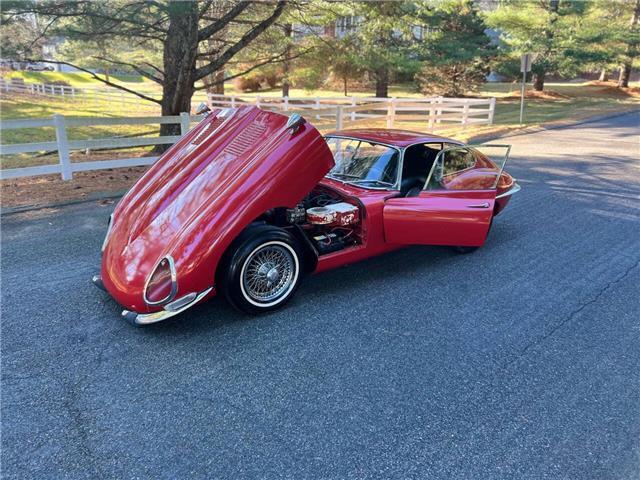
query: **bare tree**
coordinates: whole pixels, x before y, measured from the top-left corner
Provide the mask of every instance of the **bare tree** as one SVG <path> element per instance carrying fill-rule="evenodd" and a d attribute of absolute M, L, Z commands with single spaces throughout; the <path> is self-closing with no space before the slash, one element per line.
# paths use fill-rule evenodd
<path fill-rule="evenodd" d="M 288 1 L 206 0 L 192 1 L 170 0 L 120 0 L 109 2 L 94 2 L 90 0 L 36 2 L 3 2 L 3 24 L 8 24 L 19 18 L 36 17 L 43 26 L 39 35 L 61 35 L 94 41 L 98 39 L 123 38 L 138 46 L 162 50 L 162 61 L 155 63 L 150 62 L 134 63 L 122 58 L 99 58 L 116 66 L 125 67 L 160 85 L 162 92 L 161 98 L 157 98 L 68 62 L 59 61 L 91 74 L 96 80 L 159 104 L 163 115 L 174 115 L 190 110 L 191 99 L 196 89 L 204 89 L 223 82 L 225 66 L 242 50 L 256 39 L 282 15 Z M 161 125 L 161 135 L 178 134 L 179 125 Z M 283 60 L 281 55 L 271 55 L 260 64 Z M 234 76 L 241 76 L 245 72 L 237 72 Z M 260 65 L 252 65 L 248 70 L 253 69 Z"/>

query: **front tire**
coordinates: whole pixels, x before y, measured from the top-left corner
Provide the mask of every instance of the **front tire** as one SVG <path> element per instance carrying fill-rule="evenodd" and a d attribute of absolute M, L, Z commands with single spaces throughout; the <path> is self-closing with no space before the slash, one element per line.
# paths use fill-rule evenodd
<path fill-rule="evenodd" d="M 248 231 L 235 245 L 228 262 L 222 285 L 225 296 L 234 307 L 246 313 L 257 314 L 274 310 L 281 307 L 293 296 L 299 285 L 301 279 L 302 255 L 296 240 L 285 230 L 270 226 L 264 226 Z"/>

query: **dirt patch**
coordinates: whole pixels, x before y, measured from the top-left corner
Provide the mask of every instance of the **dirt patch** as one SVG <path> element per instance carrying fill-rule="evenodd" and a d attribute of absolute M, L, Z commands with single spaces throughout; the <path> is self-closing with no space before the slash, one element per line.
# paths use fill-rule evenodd
<path fill-rule="evenodd" d="M 570 97 L 566 95 L 550 90 L 538 91 L 529 89 L 525 93 L 525 98 L 536 99 L 550 100 L 569 99 Z M 509 99 L 511 98 L 515 99 L 519 99 L 521 95 L 521 91 L 511 91 L 502 98 Z"/>
<path fill-rule="evenodd" d="M 599 95 L 623 98 L 633 97 L 636 98 L 640 98 L 640 87 L 621 88 L 617 87 L 617 82 L 613 81 L 592 81 L 585 84 L 594 87 L 603 87 L 592 90 Z"/>
<path fill-rule="evenodd" d="M 60 174 L 4 180 L 0 181 L 0 204 L 3 208 L 54 204 L 86 199 L 99 194 L 114 194 L 130 188 L 137 179 L 145 172 L 148 167 L 134 167 L 75 173 L 71 181 L 62 181 Z"/>

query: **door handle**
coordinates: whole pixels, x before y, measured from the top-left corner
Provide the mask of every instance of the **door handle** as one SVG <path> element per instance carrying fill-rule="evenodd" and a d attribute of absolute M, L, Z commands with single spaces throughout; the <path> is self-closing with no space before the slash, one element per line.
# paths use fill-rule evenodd
<path fill-rule="evenodd" d="M 490 204 L 488 202 L 484 202 L 486 203 L 468 205 L 469 208 L 489 208 Z"/>

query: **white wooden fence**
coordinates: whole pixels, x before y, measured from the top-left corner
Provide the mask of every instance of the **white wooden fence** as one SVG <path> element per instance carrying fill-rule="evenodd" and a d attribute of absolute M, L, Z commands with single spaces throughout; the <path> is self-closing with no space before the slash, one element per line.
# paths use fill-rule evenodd
<path fill-rule="evenodd" d="M 69 127 L 87 126 L 165 124 L 180 124 L 182 136 L 189 131 L 191 121 L 199 121 L 202 116 L 192 116 L 185 112 L 177 116 L 153 117 L 99 118 L 93 117 L 66 117 L 61 114 L 48 118 L 0 121 L 0 131 L 29 128 L 54 127 L 57 140 L 44 142 L 0 145 L 0 155 L 7 155 L 25 153 L 57 151 L 59 162 L 56 164 L 8 169 L 0 169 L 0 179 L 5 179 L 50 174 L 61 174 L 64 180 L 71 180 L 74 172 L 115 168 L 141 166 L 152 164 L 158 157 L 153 156 L 82 162 L 72 162 L 70 156 L 71 150 L 126 148 L 152 145 L 173 144 L 179 139 L 180 135 L 152 137 L 119 137 L 79 140 L 68 140 L 67 131 Z"/>
<path fill-rule="evenodd" d="M 421 123 L 421 130 L 432 131 L 445 128 L 450 128 L 453 123 L 464 127 L 473 124 L 493 124 L 495 112 L 495 98 L 484 99 L 435 97 L 416 98 L 342 97 L 309 97 L 241 96 L 208 94 L 209 104 L 213 106 L 230 107 L 252 104 L 264 109 L 285 112 L 295 112 L 304 114 L 316 120 L 326 118 L 337 119 L 339 108 L 346 116 L 344 121 L 355 122 L 359 120 L 386 119 L 386 128 L 392 128 L 395 124 L 404 122 Z"/>
<path fill-rule="evenodd" d="M 484 99 L 466 98 L 428 97 L 413 98 L 407 97 L 390 98 L 368 97 L 286 97 L 256 95 L 220 95 L 197 92 L 191 100 L 194 105 L 206 100 L 212 106 L 234 107 L 249 104 L 253 104 L 265 109 L 286 112 L 296 112 L 311 115 L 310 111 L 325 110 L 325 113 L 313 112 L 314 120 L 337 120 L 337 106 L 349 111 L 347 121 L 386 119 L 388 128 L 397 123 L 409 122 L 420 123 L 419 129 L 431 131 L 450 127 L 454 124 L 465 126 L 476 124 L 492 124 L 495 112 L 495 98 Z M 26 83 L 19 81 L 10 81 L 0 78 L 0 93 L 14 92 L 24 94 L 53 96 L 72 101 L 89 101 L 121 104 L 123 106 L 139 106 L 144 100 L 130 93 L 114 88 L 82 87 L 48 84 Z M 147 89 L 141 93 L 153 98 L 159 98 L 159 91 Z M 356 108 L 368 104 L 366 109 Z"/>
<path fill-rule="evenodd" d="M 0 93 L 4 95 L 15 93 L 27 95 L 55 97 L 60 100 L 79 101 L 90 101 L 97 103 L 119 104 L 123 106 L 132 106 L 139 107 L 141 103 L 158 108 L 157 104 L 148 101 L 126 91 L 110 87 L 79 87 L 59 84 L 27 83 L 14 79 L 5 79 L 0 76 Z M 151 98 L 160 99 L 161 91 L 140 87 L 135 87 L 137 91 Z M 207 100 L 206 92 L 195 92 L 193 99 L 194 104 Z"/>
<path fill-rule="evenodd" d="M 210 95 L 209 100 L 212 106 L 236 107 L 241 105 L 254 104 L 264 109 L 279 111 L 286 114 L 301 113 L 311 120 L 318 128 L 340 130 L 348 126 L 357 126 L 364 122 L 381 120 L 388 129 L 402 122 L 420 122 L 423 130 L 451 129 L 453 125 L 463 128 L 475 124 L 492 124 L 495 110 L 495 99 L 456 99 L 439 97 L 427 98 L 376 98 L 354 97 L 322 98 L 295 98 Z M 144 157 L 94 161 L 72 162 L 69 154 L 73 150 L 125 148 L 175 143 L 181 136 L 141 137 L 118 137 L 78 140 L 68 140 L 68 127 L 93 126 L 158 124 L 180 124 L 182 136 L 187 133 L 191 122 L 201 119 L 183 112 L 179 116 L 110 118 L 87 117 L 65 117 L 57 114 L 50 118 L 26 119 L 0 121 L 0 132 L 8 130 L 47 127 L 55 127 L 56 140 L 47 142 L 0 145 L 0 155 L 57 151 L 59 160 L 58 164 L 7 169 L 0 169 L 0 179 L 49 174 L 61 174 L 64 180 L 70 180 L 74 172 L 114 168 L 140 166 L 152 164 L 158 157 Z M 54 86 L 63 92 L 72 87 Z M 68 94 L 73 97 L 73 90 Z"/>

